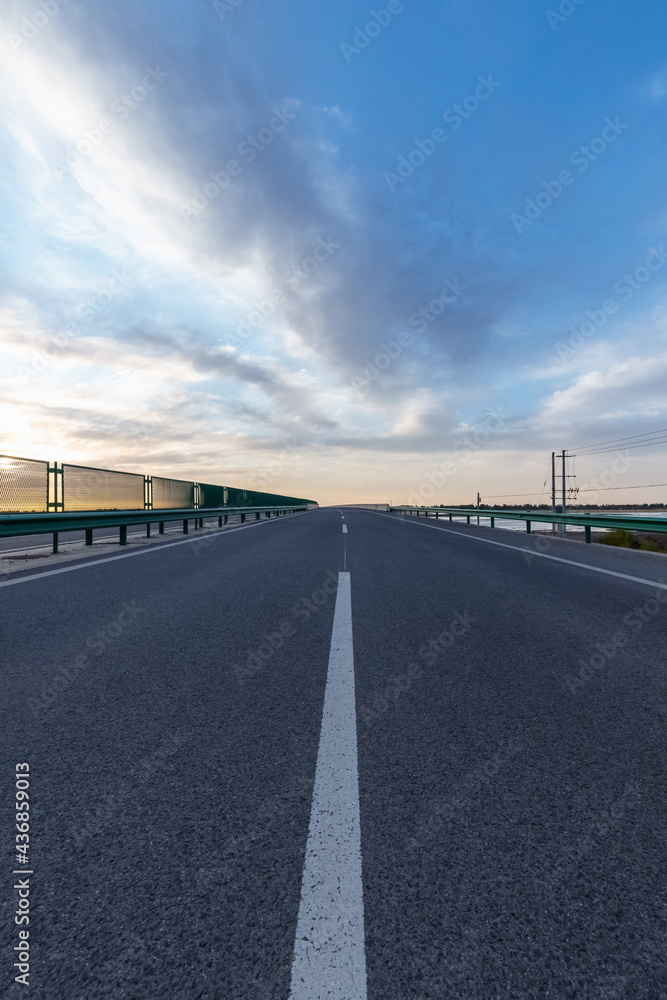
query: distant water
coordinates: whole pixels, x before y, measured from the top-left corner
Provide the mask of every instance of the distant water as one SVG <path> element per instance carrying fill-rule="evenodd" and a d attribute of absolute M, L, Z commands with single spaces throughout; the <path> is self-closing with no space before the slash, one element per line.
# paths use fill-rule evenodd
<path fill-rule="evenodd" d="M 620 511 L 589 512 L 595 516 L 610 516 L 647 517 L 667 518 L 667 511 L 640 511 L 636 510 L 626 511 Z M 526 532 L 525 522 L 517 520 L 503 519 L 496 516 L 495 527 L 511 530 L 518 530 Z M 533 530 L 538 531 L 550 530 L 548 522 L 533 522 Z M 582 532 L 582 526 L 575 525 L 566 525 L 566 531 Z M 489 524 L 488 518 L 480 515 L 480 525 Z M 595 526 L 592 530 L 613 530 L 605 529 Z M 577 513 L 585 513 L 585 510 Z M 473 517 L 470 522 L 474 522 Z"/>

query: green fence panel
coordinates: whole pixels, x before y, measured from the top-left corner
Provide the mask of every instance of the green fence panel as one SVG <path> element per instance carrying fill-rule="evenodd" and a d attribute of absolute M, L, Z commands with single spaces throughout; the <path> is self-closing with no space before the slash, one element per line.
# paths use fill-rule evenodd
<path fill-rule="evenodd" d="M 181 508 L 194 507 L 194 482 L 184 481 L 152 476 L 152 505 L 154 509 Z"/>
<path fill-rule="evenodd" d="M 63 499 L 65 511 L 144 509 L 144 475 L 63 464 Z"/>

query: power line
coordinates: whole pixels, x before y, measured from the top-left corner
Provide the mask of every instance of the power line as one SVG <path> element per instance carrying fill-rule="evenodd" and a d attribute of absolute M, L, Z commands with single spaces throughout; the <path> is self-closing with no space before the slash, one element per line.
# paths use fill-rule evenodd
<path fill-rule="evenodd" d="M 592 449 L 602 448 L 608 445 L 616 445 L 621 446 L 624 442 L 633 441 L 640 439 L 650 439 L 658 435 L 667 434 L 667 428 L 648 432 L 609 440 L 575 448 L 573 451 L 579 453 L 588 452 Z"/>
<path fill-rule="evenodd" d="M 666 437 L 649 440 L 632 444 L 623 444 L 605 448 L 602 448 L 585 452 L 580 451 L 575 453 L 568 452 L 568 457 L 572 457 L 576 454 L 585 457 L 592 455 L 615 452 L 621 449 L 626 450 L 633 450 L 659 444 L 667 443 L 667 435 Z"/>
<path fill-rule="evenodd" d="M 627 486 L 609 487 L 601 487 L 598 489 L 589 489 L 579 490 L 579 492 L 595 492 L 613 490 L 636 489 L 656 488 L 661 487 L 667 487 L 667 482 L 660 484 L 647 484 Z M 532 493 L 522 494 L 485 496 L 480 499 L 490 499 L 513 498 L 528 496 L 542 496 L 545 491 Z"/>
<path fill-rule="evenodd" d="M 628 486 L 606 487 L 601 487 L 597 489 L 590 489 L 580 490 L 580 492 L 595 492 L 611 490 L 640 489 L 663 487 L 667 486 L 667 482 L 662 484 L 649 484 Z"/>
<path fill-rule="evenodd" d="M 624 441 L 629 440 L 633 440 L 638 438 L 642 438 L 656 434 L 667 433 L 667 428 L 648 432 L 643 432 L 639 434 L 605 441 L 596 443 L 586 446 L 580 446 L 579 450 L 584 450 L 588 448 L 592 448 Z"/>
<path fill-rule="evenodd" d="M 524 494 L 503 495 L 487 496 L 481 499 L 496 499 L 513 497 L 530 496 L 543 496 L 544 490 L 540 492 Z"/>

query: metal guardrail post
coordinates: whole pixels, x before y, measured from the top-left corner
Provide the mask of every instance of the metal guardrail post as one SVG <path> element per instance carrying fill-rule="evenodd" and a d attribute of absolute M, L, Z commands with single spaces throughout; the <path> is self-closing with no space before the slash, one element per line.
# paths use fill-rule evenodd
<path fill-rule="evenodd" d="M 585 538 L 585 542 L 587 543 L 591 543 L 591 527 L 587 525 L 585 527 L 584 525 Z"/>
<path fill-rule="evenodd" d="M 469 526 L 470 523 L 470 515 L 467 515 L 466 517 L 466 521 Z"/>
<path fill-rule="evenodd" d="M 159 522 L 158 527 L 159 534 L 164 534 L 164 521 L 160 521 L 162 522 Z"/>
<path fill-rule="evenodd" d="M 93 529 L 88 527 L 85 531 L 85 546 L 93 546 Z"/>
<path fill-rule="evenodd" d="M 228 522 L 228 516 L 229 515 L 225 514 L 223 520 L 224 520 L 224 524 L 227 524 Z"/>
<path fill-rule="evenodd" d="M 495 518 L 496 517 L 492 516 L 490 518 L 490 526 L 493 527 L 495 526 Z"/>
<path fill-rule="evenodd" d="M 146 537 L 149 538 L 151 537 L 151 523 L 147 521 L 146 526 Z"/>
<path fill-rule="evenodd" d="M 450 511 L 449 516 L 449 521 L 452 522 L 452 514 Z"/>
<path fill-rule="evenodd" d="M 526 523 L 526 529 L 527 533 L 531 533 L 531 521 L 527 520 Z"/>
<path fill-rule="evenodd" d="M 63 467 L 54 461 L 53 465 L 47 464 L 47 510 L 57 512 L 64 510 Z M 53 495 L 53 500 L 48 500 L 49 495 Z"/>
<path fill-rule="evenodd" d="M 183 519 L 183 533 L 186 534 L 189 532 L 189 525 L 187 517 L 186 519 Z"/>
<path fill-rule="evenodd" d="M 241 513 L 241 523 L 244 523 L 245 521 L 245 513 Z"/>
<path fill-rule="evenodd" d="M 119 545 L 127 545 L 127 525 L 120 525 L 119 528 Z"/>
<path fill-rule="evenodd" d="M 58 532 L 53 532 L 52 550 L 53 554 L 58 554 Z"/>

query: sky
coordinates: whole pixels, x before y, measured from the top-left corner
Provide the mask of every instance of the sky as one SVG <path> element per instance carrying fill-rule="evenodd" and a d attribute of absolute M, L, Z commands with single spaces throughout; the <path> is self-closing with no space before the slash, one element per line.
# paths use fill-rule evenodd
<path fill-rule="evenodd" d="M 352 0 L 2 0 L 0 31 L 0 453 L 212 482 L 250 485 L 321 502 L 467 503 L 548 500 L 551 452 L 578 449 L 667 427 L 667 54 L 667 6 L 657 0 L 379 0 L 375 6 Z M 630 489 L 667 481 L 663 447 L 584 454 L 567 464 L 589 503 L 667 501 L 667 488 Z"/>

